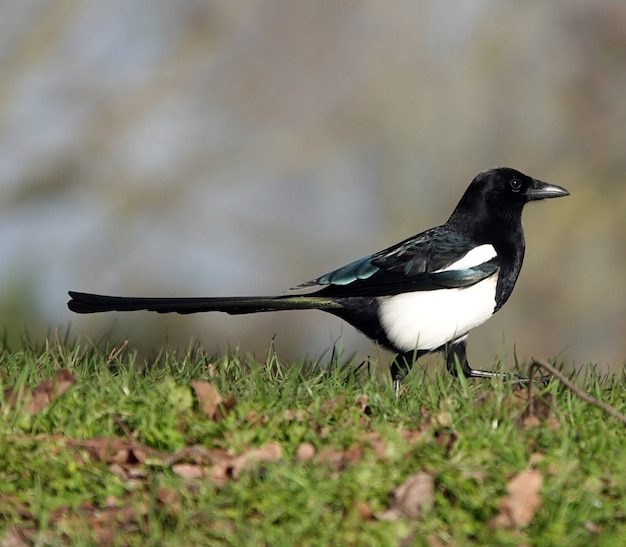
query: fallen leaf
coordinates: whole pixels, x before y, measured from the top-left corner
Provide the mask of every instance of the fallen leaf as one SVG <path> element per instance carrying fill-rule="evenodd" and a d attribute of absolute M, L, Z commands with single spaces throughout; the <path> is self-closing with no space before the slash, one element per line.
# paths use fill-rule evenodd
<path fill-rule="evenodd" d="M 363 445 L 357 445 L 344 451 L 344 458 L 347 463 L 353 463 L 357 462 L 361 460 L 363 455 Z"/>
<path fill-rule="evenodd" d="M 541 424 L 541 420 L 534 414 L 525 414 L 521 419 L 520 423 L 523 429 L 529 429 L 537 426 Z"/>
<path fill-rule="evenodd" d="M 97 508 L 67 515 L 57 523 L 57 527 L 64 527 L 70 529 L 79 530 L 88 524 L 88 529 L 96 535 L 98 544 L 103 545 L 111 545 L 127 530 L 133 530 L 141 526 L 148 512 L 148 504 L 144 502 L 138 502 L 119 507 L 105 508 Z"/>
<path fill-rule="evenodd" d="M 362 460 L 363 450 L 363 445 L 357 445 L 353 447 L 345 450 L 328 447 L 319 452 L 317 456 L 316 461 L 327 464 L 329 464 L 339 470 L 343 470 L 347 464 L 356 462 Z"/>
<path fill-rule="evenodd" d="M 229 482 L 232 477 L 232 468 L 230 464 L 230 460 L 224 460 L 217 463 L 212 469 L 210 473 L 210 477 L 212 481 L 216 486 L 220 487 L 225 485 Z"/>
<path fill-rule="evenodd" d="M 237 404 L 235 395 L 225 399 L 211 383 L 203 381 L 192 381 L 191 385 L 197 397 L 200 408 L 206 414 L 209 419 L 218 421 L 224 417 L 228 411 L 232 409 Z"/>
<path fill-rule="evenodd" d="M 10 408 L 15 408 L 19 400 L 25 401 L 24 411 L 30 414 L 34 414 L 40 411 L 54 400 L 62 395 L 76 383 L 76 378 L 68 371 L 64 369 L 58 372 L 54 379 L 44 381 L 31 390 L 28 386 L 21 389 L 14 386 L 6 389 L 4 393 L 4 400 L 6 405 Z"/>
<path fill-rule="evenodd" d="M 160 504 L 171 514 L 179 514 L 181 509 L 181 501 L 180 503 L 181 494 L 179 491 L 171 488 L 159 487 L 157 491 L 157 498 Z"/>
<path fill-rule="evenodd" d="M 232 455 L 227 450 L 220 448 L 207 448 L 201 445 L 193 445 L 184 448 L 168 456 L 164 460 L 165 464 L 170 465 L 185 461 L 190 461 L 196 464 L 213 465 L 223 461 L 232 459 Z"/>
<path fill-rule="evenodd" d="M 344 459 L 344 452 L 343 450 L 330 447 L 326 447 L 317 454 L 316 461 L 325 464 L 329 464 L 334 467 L 339 468 L 343 467 Z"/>
<path fill-rule="evenodd" d="M 68 370 L 60 370 L 57 374 L 54 379 L 43 382 L 33 389 L 32 394 L 32 398 L 26 407 L 26 411 L 32 413 L 38 412 L 54 400 L 62 395 L 76 383 L 76 379 Z"/>
<path fill-rule="evenodd" d="M 543 395 L 533 395 L 528 402 L 528 404 L 521 417 L 521 424 L 524 429 L 536 426 L 542 422 L 548 422 L 552 430 L 557 429 L 560 425 L 559 421 L 553 414 L 554 402 L 554 398 L 552 394 L 548 393 Z"/>
<path fill-rule="evenodd" d="M 341 392 L 334 398 L 323 401 L 320 405 L 320 409 L 326 413 L 330 414 L 334 413 L 337 408 L 345 404 L 346 394 L 345 392 Z M 308 408 L 311 409 L 312 405 Z"/>
<path fill-rule="evenodd" d="M 280 445 L 276 443 L 266 443 L 260 447 L 252 449 L 239 456 L 235 457 L 231 462 L 232 474 L 233 478 L 238 478 L 244 470 L 251 468 L 254 464 L 262 462 L 273 462 L 282 459 L 282 449 Z"/>
<path fill-rule="evenodd" d="M 268 416 L 265 414 L 259 415 L 253 411 L 249 411 L 245 418 L 246 423 L 250 425 L 257 425 L 259 426 L 265 423 L 269 420 Z"/>
<path fill-rule="evenodd" d="M 435 535 L 431 535 L 426 538 L 426 540 L 428 547 L 443 547 L 448 543 L 444 543 Z"/>
<path fill-rule="evenodd" d="M 32 544 L 28 535 L 24 530 L 16 526 L 11 527 L 6 529 L 3 534 L 0 538 L 0 545 L 3 547 L 27 547 Z"/>
<path fill-rule="evenodd" d="M 296 456 L 299 460 L 304 461 L 310 461 L 315 455 L 316 451 L 314 446 L 310 443 L 301 443 L 296 450 Z"/>
<path fill-rule="evenodd" d="M 545 459 L 545 455 L 544 454 L 535 452 L 536 453 L 531 454 L 529 461 L 529 466 L 534 466 L 539 463 L 543 461 Z"/>
<path fill-rule="evenodd" d="M 534 469 L 520 473 L 511 479 L 507 486 L 508 496 L 501 501 L 499 514 L 492 520 L 491 525 L 497 528 L 514 528 L 527 526 L 532 520 L 535 513 L 541 505 L 541 500 L 539 494 L 543 481 L 543 476 L 539 470 Z"/>
<path fill-rule="evenodd" d="M 428 511 L 434 505 L 434 478 L 430 473 L 424 472 L 419 472 L 409 477 L 399 486 L 391 492 L 389 508 L 385 511 L 376 515 L 379 520 L 397 520 L 403 517 L 418 519 L 422 516 L 424 511 Z"/>
<path fill-rule="evenodd" d="M 81 440 L 76 440 L 70 439 L 66 441 L 67 445 L 84 448 L 95 460 L 111 464 L 132 465 L 144 462 L 148 456 L 160 457 L 164 455 L 157 450 L 148 447 L 142 446 L 138 443 L 124 439 L 115 437 L 96 437 L 91 439 Z"/>
<path fill-rule="evenodd" d="M 205 471 L 203 467 L 199 465 L 195 464 L 183 463 L 172 465 L 172 471 L 177 475 L 183 478 L 188 479 L 200 479 L 205 477 Z"/>
<path fill-rule="evenodd" d="M 117 464 L 112 464 L 108 466 L 109 471 L 121 479 L 125 481 L 129 479 L 128 474 L 124 468 L 121 465 Z"/>
<path fill-rule="evenodd" d="M 416 443 L 423 435 L 423 430 L 418 430 L 402 429 L 401 434 L 405 442 L 411 445 Z"/>
<path fill-rule="evenodd" d="M 305 421 L 310 418 L 310 414 L 306 411 L 302 409 L 295 409 L 297 410 L 290 409 L 286 409 L 283 413 L 283 419 L 288 422 L 299 421 Z"/>

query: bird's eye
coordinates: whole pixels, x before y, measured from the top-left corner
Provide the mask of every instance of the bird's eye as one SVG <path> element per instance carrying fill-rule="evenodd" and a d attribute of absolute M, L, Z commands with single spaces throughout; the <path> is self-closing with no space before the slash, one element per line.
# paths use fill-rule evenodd
<path fill-rule="evenodd" d="M 510 182 L 511 189 L 515 192 L 518 192 L 521 188 L 522 184 L 520 180 L 518 179 L 512 179 Z"/>

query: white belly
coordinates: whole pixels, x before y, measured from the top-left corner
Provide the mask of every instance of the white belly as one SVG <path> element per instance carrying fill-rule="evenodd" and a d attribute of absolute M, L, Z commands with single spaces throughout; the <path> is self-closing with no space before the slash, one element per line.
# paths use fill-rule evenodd
<path fill-rule="evenodd" d="M 421 350 L 433 350 L 451 341 L 458 339 L 491 317 L 496 305 L 495 299 L 497 274 L 470 287 L 459 289 L 443 289 L 432 291 L 419 291 L 380 298 L 379 317 L 389 340 L 401 351 Z"/>

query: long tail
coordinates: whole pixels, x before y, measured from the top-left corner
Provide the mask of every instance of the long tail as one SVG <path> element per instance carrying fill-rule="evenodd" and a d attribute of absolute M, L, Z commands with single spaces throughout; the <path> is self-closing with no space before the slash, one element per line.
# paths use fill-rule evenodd
<path fill-rule="evenodd" d="M 112 311 L 129 311 L 146 310 L 161 313 L 173 313 L 186 314 L 215 311 L 225 312 L 231 314 L 242 314 L 271 311 L 302 309 L 336 310 L 343 306 L 332 298 L 312 295 L 294 296 L 287 295 L 252 297 L 203 297 L 181 298 L 124 297 L 100 295 L 70 291 L 69 296 L 68 306 L 71 311 L 82 314 Z"/>

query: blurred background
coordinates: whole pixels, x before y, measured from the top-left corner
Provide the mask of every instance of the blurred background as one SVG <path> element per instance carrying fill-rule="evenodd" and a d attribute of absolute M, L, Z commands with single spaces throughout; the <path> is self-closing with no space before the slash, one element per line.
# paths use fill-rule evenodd
<path fill-rule="evenodd" d="M 66 310 L 67 289 L 125 295 L 242 295 L 276 293 L 445 221 L 473 176 L 491 166 L 510 166 L 569 189 L 572 197 L 530 205 L 524 215 L 528 253 L 515 293 L 500 313 L 470 336 L 469 357 L 474 366 L 488 366 L 497 358 L 557 357 L 574 367 L 594 363 L 618 371 L 626 359 L 626 4 L 622 0 L 498 2 L 345 0 L 341 2 L 153 0 L 23 0 L 0 3 L 0 316 L 7 344 L 15 346 L 26 331 L 34 341 L 57 329 L 78 337 L 125 339 L 149 356 L 163 346 L 185 349 L 193 339 L 215 352 L 235 347 L 262 357 L 273 340 L 280 358 L 320 357 L 337 343 L 346 352 L 388 358 L 351 327 L 321 312 L 286 312 L 243 317 L 214 314 L 184 316 L 143 313 L 78 316 Z"/>

